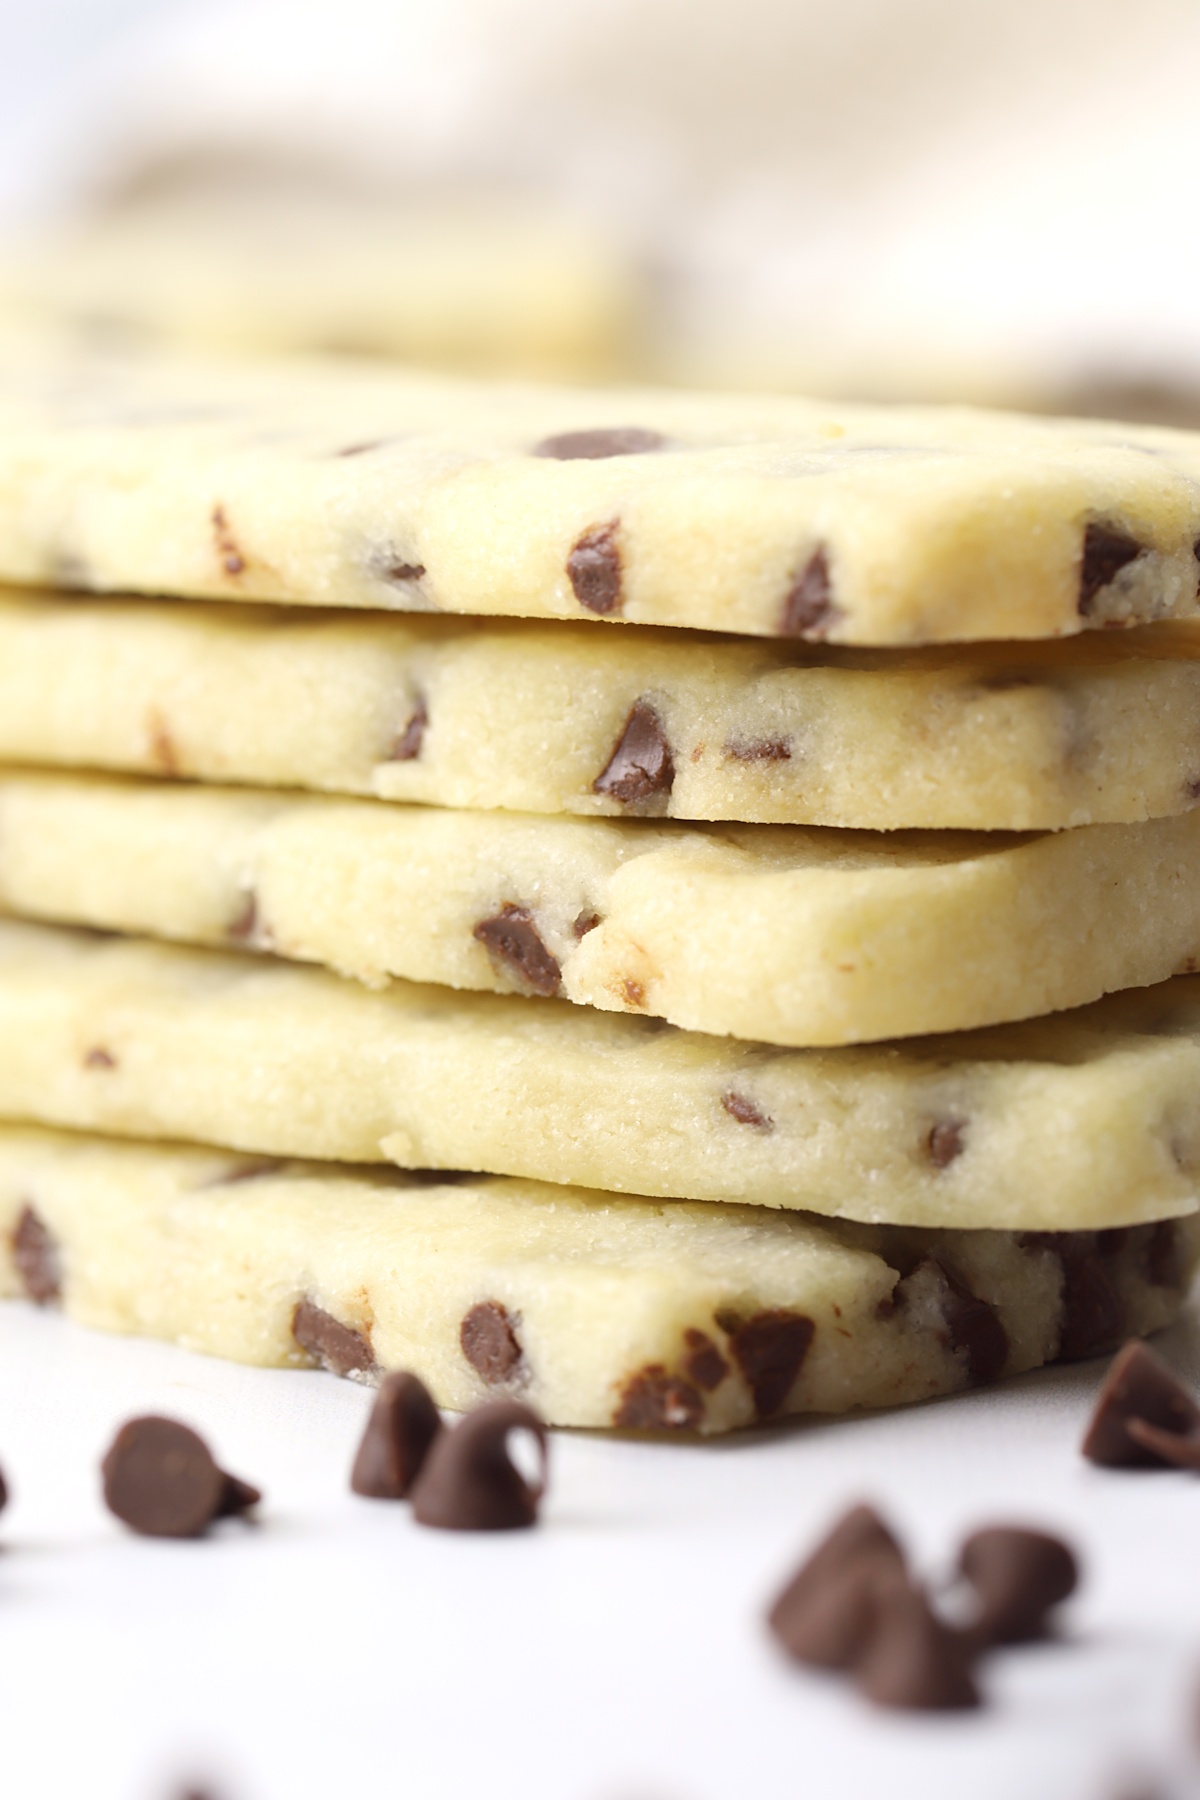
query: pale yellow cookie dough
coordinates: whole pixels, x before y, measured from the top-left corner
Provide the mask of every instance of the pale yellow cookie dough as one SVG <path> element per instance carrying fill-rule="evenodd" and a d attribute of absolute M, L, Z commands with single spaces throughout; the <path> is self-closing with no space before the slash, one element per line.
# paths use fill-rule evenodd
<path fill-rule="evenodd" d="M 1115 1234 L 1051 1234 L 1031 1242 L 1001 1231 L 921 1231 L 855 1226 L 746 1208 L 661 1203 L 497 1178 L 441 1187 L 396 1174 L 300 1163 L 255 1165 L 228 1153 L 114 1142 L 0 1128 L 0 1294 L 30 1296 L 94 1327 L 150 1335 L 244 1362 L 288 1367 L 314 1360 L 363 1380 L 394 1367 L 418 1372 L 441 1405 L 463 1410 L 492 1394 L 518 1394 L 555 1425 L 719 1432 L 786 1413 L 839 1413 L 924 1399 L 1064 1358 L 1093 1355 L 1168 1324 L 1177 1313 L 1200 1253 L 1200 1220 L 1176 1221 Z"/>
<path fill-rule="evenodd" d="M 257 1153 L 500 1173 L 663 1197 L 730 1200 L 906 1225 L 1062 1230 L 1129 1225 L 1194 1212 L 1200 1205 L 1200 979 L 1184 978 L 1051 1020 L 903 1045 L 819 1052 L 784 1051 L 678 1032 L 649 1020 L 568 1008 L 560 1002 L 463 995 L 401 984 L 376 994 L 322 972 L 259 959 L 0 922 L 0 1116 L 136 1136 L 189 1138 Z"/>
<path fill-rule="evenodd" d="M 187 787 L 115 777 L 0 773 L 0 906 L 27 916 L 216 946 L 241 945 L 320 964 L 378 987 L 392 977 L 508 993 L 553 995 L 606 1010 L 648 1014 L 694 1030 L 798 1047 L 856 1043 L 1005 1022 L 1084 1004 L 1111 990 L 1148 985 L 1200 964 L 1200 811 L 1130 826 L 1094 826 L 1057 834 L 863 834 L 802 827 L 692 826 L 460 811 L 237 789 Z"/>
<path fill-rule="evenodd" d="M 76 352 L 58 337 L 7 333 L 0 345 L 0 578 L 41 585 L 346 606 L 634 622 L 875 645 L 1053 636 L 1197 613 L 1200 435 L 1117 424 L 1031 419 L 964 409 L 878 408 L 794 399 L 645 390 L 506 387 L 333 363 Z"/>
<path fill-rule="evenodd" d="M 874 652 L 717 639 L 652 630 L 600 633 L 572 624 L 301 613 L 278 608 L 24 597 L 0 598 L 0 758 L 280 787 L 303 787 L 462 807 L 890 828 L 1042 829 L 1143 819 L 1185 811 L 1200 793 L 1200 629 L 1184 623 L 1042 643 Z M 652 712 L 668 753 L 652 781 L 622 781 L 607 774 L 632 720 Z"/>

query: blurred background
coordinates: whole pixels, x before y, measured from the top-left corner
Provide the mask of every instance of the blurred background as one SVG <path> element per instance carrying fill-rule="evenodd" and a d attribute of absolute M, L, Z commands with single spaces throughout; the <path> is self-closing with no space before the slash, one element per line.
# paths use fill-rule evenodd
<path fill-rule="evenodd" d="M 620 0 L 0 0 L 0 309 L 88 333 L 398 357 L 500 373 L 783 387 L 867 397 L 956 399 L 1200 424 L 1200 238 L 1194 208 L 1200 157 L 1200 4 L 1186 0 Z"/>

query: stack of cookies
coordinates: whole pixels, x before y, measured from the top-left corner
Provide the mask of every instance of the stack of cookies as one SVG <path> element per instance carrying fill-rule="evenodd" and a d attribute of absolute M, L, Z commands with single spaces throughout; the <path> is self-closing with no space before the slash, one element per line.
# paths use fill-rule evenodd
<path fill-rule="evenodd" d="M 1200 568 L 1200 437 L 1105 425 L 663 393 L 515 388 L 304 363 L 98 356 L 25 339 L 0 356 L 0 811 L 0 1281 L 88 1321 L 259 1363 L 321 1363 L 345 1375 L 410 1367 L 452 1408 L 516 1390 L 557 1424 L 719 1431 L 785 1413 L 901 1403 L 1107 1348 L 1176 1316 L 1200 1251 L 1200 982 L 1187 976 L 1200 954 Z"/>

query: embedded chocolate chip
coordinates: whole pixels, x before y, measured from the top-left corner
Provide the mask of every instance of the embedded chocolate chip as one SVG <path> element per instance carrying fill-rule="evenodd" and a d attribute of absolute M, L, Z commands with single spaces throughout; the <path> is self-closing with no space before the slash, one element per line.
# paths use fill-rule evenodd
<path fill-rule="evenodd" d="M 933 1285 L 944 1328 L 945 1340 L 952 1351 L 962 1357 L 972 1381 L 982 1383 L 998 1380 L 1008 1360 L 1009 1346 L 1007 1334 L 995 1309 L 976 1295 L 942 1263 L 932 1257 L 922 1259 L 906 1282 L 922 1277 Z"/>
<path fill-rule="evenodd" d="M 110 1070 L 117 1067 L 117 1057 L 104 1046 L 94 1046 L 86 1052 L 83 1060 L 85 1068 Z"/>
<path fill-rule="evenodd" d="M 330 1372 L 342 1376 L 373 1371 L 376 1366 L 373 1350 L 367 1336 L 341 1323 L 305 1296 L 295 1307 L 292 1320 L 292 1334 L 297 1344 Z"/>
<path fill-rule="evenodd" d="M 1057 1355 L 1060 1360 L 1083 1360 L 1113 1349 L 1119 1342 L 1125 1327 L 1125 1311 L 1121 1300 L 1085 1234 L 1062 1234 L 1057 1249 L 1063 1273 L 1062 1297 L 1063 1320 Z"/>
<path fill-rule="evenodd" d="M 200 1536 L 216 1518 L 246 1511 L 262 1498 L 258 1490 L 220 1470 L 200 1435 L 178 1422 L 164 1417 L 146 1416 L 128 1421 L 118 1432 L 102 1463 L 103 1493 L 108 1508 L 135 1532 L 143 1535 L 184 1538 Z"/>
<path fill-rule="evenodd" d="M 594 912 L 583 911 L 573 921 L 572 932 L 576 940 L 580 940 L 601 923 L 600 915 Z"/>
<path fill-rule="evenodd" d="M 273 1176 L 285 1167 L 284 1160 L 276 1158 L 259 1157 L 246 1159 L 238 1162 L 225 1171 L 202 1184 L 205 1189 L 241 1184 Z"/>
<path fill-rule="evenodd" d="M 1149 1226 L 1144 1249 L 1146 1279 L 1153 1285 L 1163 1287 L 1179 1287 L 1184 1275 L 1181 1238 L 1175 1221 L 1165 1220 Z"/>
<path fill-rule="evenodd" d="M 857 1681 L 861 1692 L 874 1703 L 883 1707 L 920 1710 L 973 1709 L 981 1701 L 971 1673 L 972 1651 L 966 1637 L 950 1629 L 935 1616 L 922 1592 L 905 1582 L 893 1581 L 880 1591 L 873 1633 L 857 1665 Z"/>
<path fill-rule="evenodd" d="M 1111 583 L 1119 572 L 1141 554 L 1144 547 L 1125 532 L 1095 524 L 1088 524 L 1084 534 L 1078 604 L 1079 615 L 1086 617 L 1091 613 L 1096 595 Z"/>
<path fill-rule="evenodd" d="M 815 1332 L 814 1320 L 804 1315 L 784 1309 L 771 1309 L 757 1313 L 736 1328 L 731 1335 L 730 1346 L 735 1362 L 749 1386 L 758 1416 L 766 1417 L 778 1411 L 785 1403 L 809 1349 Z"/>
<path fill-rule="evenodd" d="M 1141 1340 L 1133 1339 L 1117 1354 L 1104 1379 L 1080 1449 L 1084 1457 L 1103 1466 L 1160 1467 L 1170 1464 L 1192 1466 L 1200 1445 L 1200 1408 L 1171 1369 Z M 1144 1428 L 1148 1427 L 1152 1437 L 1148 1442 Z"/>
<path fill-rule="evenodd" d="M 886 1566 L 902 1578 L 905 1574 L 905 1561 L 902 1549 L 891 1531 L 873 1508 L 860 1503 L 843 1515 L 796 1571 L 771 1606 L 767 1620 L 770 1630 L 788 1653 L 804 1661 L 810 1657 L 812 1641 L 810 1618 L 815 1608 L 819 1617 L 826 1608 L 825 1596 L 830 1587 L 837 1587 L 844 1575 L 861 1561 L 875 1568 Z"/>
<path fill-rule="evenodd" d="M 619 612 L 622 604 L 622 572 L 620 551 L 617 541 L 617 521 L 593 528 L 580 536 L 569 554 L 566 567 L 574 594 L 582 606 L 599 616 L 610 616 Z"/>
<path fill-rule="evenodd" d="M 704 1332 L 696 1328 L 687 1328 L 684 1333 L 685 1352 L 682 1361 L 684 1372 L 695 1385 L 708 1393 L 716 1390 L 729 1373 L 729 1364 L 713 1340 Z"/>
<path fill-rule="evenodd" d="M 721 1096 L 721 1104 L 726 1113 L 740 1123 L 768 1132 L 774 1130 L 774 1121 L 770 1116 L 762 1112 L 749 1098 L 735 1090 L 730 1089 L 724 1091 Z"/>
<path fill-rule="evenodd" d="M 454 1430 L 443 1430 L 434 1441 L 412 1490 L 413 1516 L 422 1524 L 444 1529 L 469 1530 L 505 1530 L 531 1526 L 536 1522 L 538 1506 L 546 1486 L 547 1438 L 543 1421 L 528 1407 L 516 1401 L 492 1401 L 466 1416 Z M 541 1459 L 541 1478 L 531 1485 L 512 1462 L 508 1448 L 509 1435 L 516 1430 L 530 1432 L 538 1443 Z"/>
<path fill-rule="evenodd" d="M 557 434 L 541 440 L 532 451 L 533 456 L 557 460 L 594 460 L 656 451 L 665 445 L 666 440 L 659 432 L 637 427 L 584 429 Z"/>
<path fill-rule="evenodd" d="M 240 575 L 246 567 L 245 559 L 229 526 L 223 506 L 215 505 L 211 514 L 211 522 L 218 552 L 221 558 L 224 571 L 232 576 Z"/>
<path fill-rule="evenodd" d="M 834 604 L 830 569 L 826 550 L 822 547 L 813 554 L 785 597 L 780 619 L 779 634 L 786 637 L 822 638 L 841 616 L 841 610 Z"/>
<path fill-rule="evenodd" d="M 523 1365 L 523 1350 L 515 1329 L 519 1316 L 516 1320 L 500 1302 L 486 1301 L 473 1305 L 463 1318 L 460 1329 L 460 1343 L 464 1357 L 487 1383 L 495 1385 L 511 1381 Z"/>
<path fill-rule="evenodd" d="M 548 996 L 558 993 L 561 982 L 560 966 L 541 938 L 531 913 L 525 908 L 507 902 L 497 914 L 476 923 L 472 936 L 483 945 L 490 955 L 516 974 L 539 995 Z"/>
<path fill-rule="evenodd" d="M 607 795 L 623 803 L 640 802 L 671 791 L 675 772 L 670 746 L 657 713 L 647 701 L 639 699 L 630 710 L 604 768 L 592 784 L 594 792 Z"/>
<path fill-rule="evenodd" d="M 433 1443 L 443 1427 L 438 1411 L 425 1385 L 411 1372 L 402 1371 L 386 1374 L 379 1387 L 352 1468 L 350 1485 L 353 1492 L 366 1497 L 397 1500 L 407 1498 Z"/>
<path fill-rule="evenodd" d="M 959 1555 L 959 1573 L 973 1586 L 978 1599 L 978 1610 L 971 1627 L 972 1636 L 981 1644 L 1008 1644 L 1035 1640 L 1044 1634 L 1048 1613 L 1075 1590 L 1079 1577 L 1077 1558 L 1066 1543 L 1051 1535 L 1021 1527 L 998 1526 L 979 1529 L 964 1541 Z"/>
<path fill-rule="evenodd" d="M 695 1429 L 703 1422 L 705 1409 L 702 1395 L 690 1382 L 669 1373 L 663 1364 L 649 1364 L 627 1380 L 622 1389 L 620 1403 L 613 1415 L 613 1423 L 618 1429 L 637 1430 L 662 1430 Z"/>
<path fill-rule="evenodd" d="M 27 1295 L 40 1306 L 60 1300 L 62 1284 L 61 1258 L 57 1242 L 43 1221 L 31 1206 L 26 1205 L 21 1212 L 11 1240 L 13 1258 Z"/>
<path fill-rule="evenodd" d="M 427 571 L 424 564 L 407 560 L 401 556 L 394 545 L 384 545 L 373 552 L 368 559 L 368 572 L 376 579 L 396 585 L 402 585 L 421 580 Z"/>
<path fill-rule="evenodd" d="M 960 1155 L 964 1147 L 965 1121 L 954 1119 L 936 1123 L 931 1127 L 924 1140 L 926 1153 L 933 1166 L 940 1170 L 944 1169 Z"/>
<path fill-rule="evenodd" d="M 257 895 L 252 888 L 244 893 L 237 912 L 229 925 L 227 935 L 233 942 L 249 945 L 255 942 L 259 935 L 259 909 Z"/>
<path fill-rule="evenodd" d="M 411 712 L 402 730 L 393 743 L 385 760 L 402 762 L 418 759 L 422 753 L 424 734 L 429 722 L 429 717 L 424 695 L 418 694 Z"/>
<path fill-rule="evenodd" d="M 753 739 L 731 738 L 724 743 L 723 749 L 726 756 L 735 760 L 748 763 L 763 762 L 780 762 L 790 760 L 792 755 L 791 740 L 782 738 L 757 738 Z"/>

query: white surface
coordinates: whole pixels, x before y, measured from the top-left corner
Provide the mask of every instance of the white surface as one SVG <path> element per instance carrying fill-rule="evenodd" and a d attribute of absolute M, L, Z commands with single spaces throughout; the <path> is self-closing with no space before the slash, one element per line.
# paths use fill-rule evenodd
<path fill-rule="evenodd" d="M 417 1528 L 404 1507 L 354 1499 L 345 1476 L 370 1395 L 332 1377 L 239 1369 L 149 1343 L 91 1335 L 22 1304 L 0 1308 L 0 1459 L 14 1497 L 0 1521 L 0 1792 L 14 1800 L 175 1800 L 186 1781 L 208 1781 L 222 1800 L 465 1800 L 731 1800 L 838 1794 L 849 1800 L 1115 1800 L 1125 1774 L 1173 1770 L 1171 1793 L 1196 1791 L 1200 1769 L 1184 1755 L 1190 1698 L 1200 1666 L 1199 1486 L 1194 1476 L 1107 1473 L 1084 1465 L 1075 1448 L 1102 1365 L 1058 1371 L 905 1413 L 819 1424 L 709 1445 L 648 1444 L 556 1433 L 544 1526 L 534 1533 L 472 1538 Z M 992 1705 L 977 1716 L 913 1719 L 875 1714 L 840 1683 L 791 1670 L 775 1654 L 760 1625 L 763 1604 L 837 1509 L 863 1495 L 882 1500 L 931 1576 L 948 1562 L 958 1533 L 993 1518 L 1026 1519 L 1065 1529 L 1087 1556 L 1086 1584 L 1066 1615 L 1066 1641 L 994 1657 L 983 1676 Z M 100 1506 L 96 1465 L 116 1425 L 132 1412 L 174 1413 L 204 1430 L 225 1465 L 266 1489 L 260 1527 L 225 1526 L 198 1544 L 133 1539 Z M 1200 1334 L 1193 1325 L 1162 1340 L 1176 1367 L 1200 1375 Z"/>

